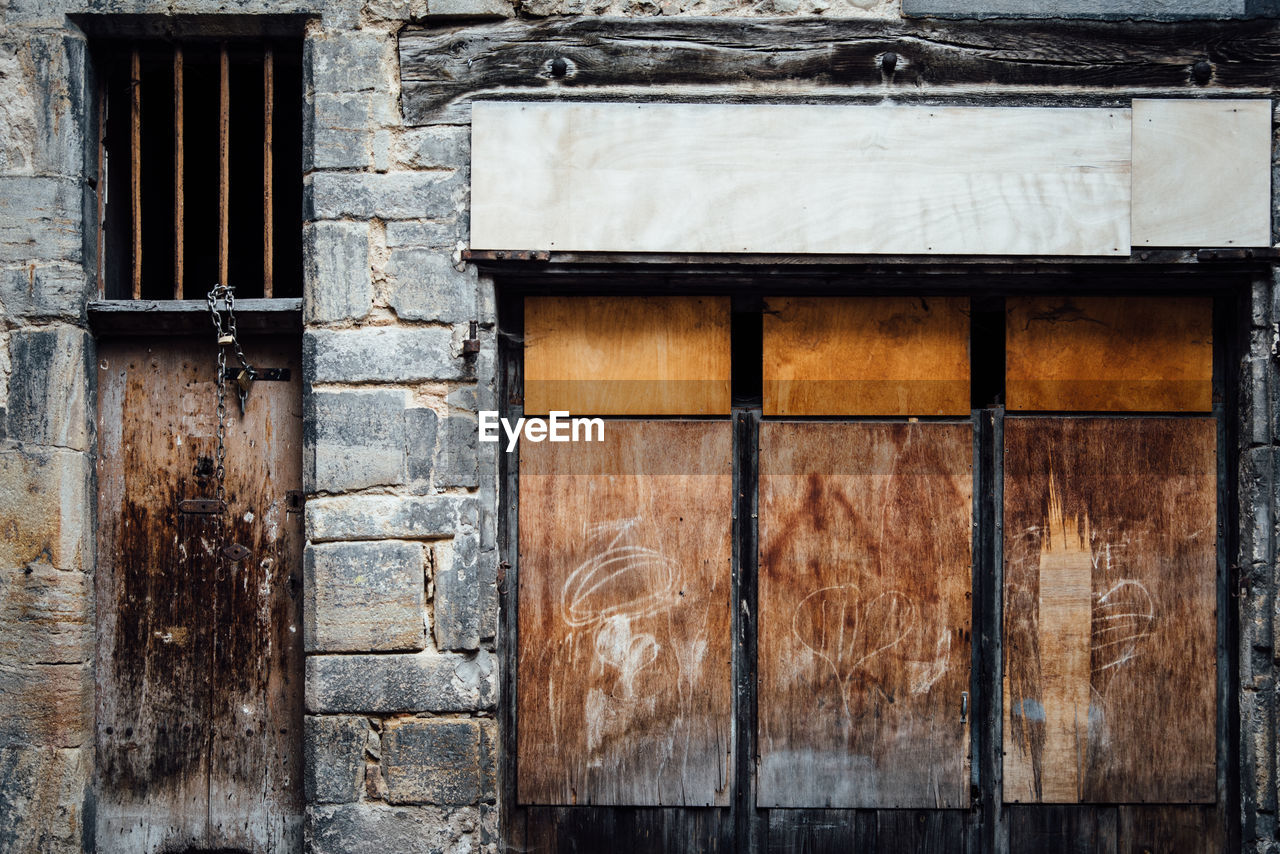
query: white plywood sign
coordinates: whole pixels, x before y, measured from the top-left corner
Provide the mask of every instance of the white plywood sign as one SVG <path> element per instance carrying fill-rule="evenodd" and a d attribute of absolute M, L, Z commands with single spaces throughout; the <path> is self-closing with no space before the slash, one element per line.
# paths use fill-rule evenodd
<path fill-rule="evenodd" d="M 1133 194 L 1132 230 L 1134 246 L 1226 247 L 1270 245 L 1271 102 L 1267 100 L 1186 100 L 1164 99 L 1133 101 Z"/>
<path fill-rule="evenodd" d="M 1128 109 L 1015 107 L 977 107 L 476 102 L 473 109 L 471 248 L 636 253 L 904 254 L 1115 256 L 1131 252 L 1130 227 L 1145 229 L 1144 245 L 1256 245 L 1269 243 L 1269 215 L 1260 219 L 1254 203 L 1209 240 L 1160 244 L 1164 231 L 1150 229 L 1137 211 L 1161 211 L 1176 202 L 1163 182 L 1130 183 L 1138 141 Z M 1246 120 L 1234 137 L 1257 147 L 1258 130 Z M 1242 180 L 1259 182 L 1269 207 L 1269 167 Z M 1165 157 L 1162 168 L 1182 169 L 1182 161 Z M 1233 193 L 1240 180 L 1217 185 Z"/>

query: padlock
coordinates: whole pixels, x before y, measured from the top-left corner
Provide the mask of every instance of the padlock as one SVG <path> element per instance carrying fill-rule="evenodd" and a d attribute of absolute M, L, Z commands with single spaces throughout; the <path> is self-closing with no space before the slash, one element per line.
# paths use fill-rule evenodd
<path fill-rule="evenodd" d="M 218 338 L 218 346 L 232 345 L 235 340 L 233 335 L 229 334 L 221 334 Z"/>
<path fill-rule="evenodd" d="M 237 383 L 241 391 L 241 395 L 247 395 L 254 381 L 253 377 L 247 369 L 241 371 L 237 377 Z"/>

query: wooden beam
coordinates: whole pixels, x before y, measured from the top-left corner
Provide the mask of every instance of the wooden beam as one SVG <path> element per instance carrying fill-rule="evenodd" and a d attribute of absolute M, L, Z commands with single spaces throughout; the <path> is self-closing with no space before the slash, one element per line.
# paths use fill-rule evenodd
<path fill-rule="evenodd" d="M 141 99 L 140 54 L 136 47 L 131 51 L 130 90 L 130 172 L 131 194 L 131 295 L 133 299 L 141 299 L 142 252 L 141 211 Z"/>
<path fill-rule="evenodd" d="M 264 57 L 264 137 L 263 150 L 264 212 L 263 235 L 263 298 L 272 298 L 273 293 L 273 131 L 274 93 L 274 55 L 272 49 L 267 47 Z"/>
<path fill-rule="evenodd" d="M 179 300 L 183 298 L 184 276 L 184 209 L 185 205 L 184 192 L 184 99 L 185 95 L 184 54 L 181 46 L 176 46 L 174 54 L 173 66 L 174 106 L 174 285 L 173 298 Z"/>
<path fill-rule="evenodd" d="M 224 42 L 220 50 L 219 116 L 219 177 L 218 212 L 218 284 L 227 284 L 229 253 L 229 197 L 230 163 L 229 118 L 230 108 L 230 63 L 227 48 Z"/>
<path fill-rule="evenodd" d="M 475 93 L 493 90 L 543 91 L 558 96 L 580 87 L 655 85 L 736 85 L 813 90 L 859 87 L 876 96 L 912 94 L 923 88 L 969 86 L 991 91 L 1002 86 L 1074 87 L 1113 92 L 1152 88 L 1205 92 L 1194 80 L 1191 66 L 1203 60 L 1211 64 L 1210 86 L 1275 91 L 1280 80 L 1280 23 L 1271 21 L 1214 21 L 1181 23 L 1005 21 L 955 22 L 925 21 L 662 19 L 562 19 L 537 22 L 514 21 L 441 31 L 407 27 L 400 37 L 402 100 L 407 124 L 423 124 L 438 119 L 443 110 Z M 883 59 L 890 52 L 897 57 L 891 71 Z"/>
<path fill-rule="evenodd" d="M 98 137 L 96 194 L 97 232 L 96 272 L 98 299 L 105 299 L 105 260 L 104 256 L 105 234 L 104 204 L 107 190 L 106 161 L 106 132 L 105 128 L 107 95 L 105 78 L 100 78 L 97 85 L 97 133 Z"/>

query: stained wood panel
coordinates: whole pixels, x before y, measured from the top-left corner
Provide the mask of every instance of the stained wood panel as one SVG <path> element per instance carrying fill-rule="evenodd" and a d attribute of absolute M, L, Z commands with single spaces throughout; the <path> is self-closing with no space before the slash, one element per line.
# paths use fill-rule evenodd
<path fill-rule="evenodd" d="M 1005 425 L 1004 791 L 1006 800 L 1024 802 L 1209 802 L 1215 798 L 1216 530 L 1215 423 L 1210 419 L 1016 418 Z"/>
<path fill-rule="evenodd" d="M 300 343 L 295 336 L 245 338 L 245 351 L 262 367 L 290 367 L 293 381 L 255 383 L 245 419 L 237 417 L 234 391 L 228 394 L 226 516 L 181 511 L 180 502 L 214 496 L 213 478 L 198 474 L 201 458 L 213 458 L 216 439 L 215 362 L 211 337 L 108 340 L 99 344 L 99 556 L 96 575 L 98 626 L 97 675 L 97 846 L 100 851 L 154 852 L 192 848 L 276 852 L 301 850 L 301 768 L 302 662 L 300 622 L 302 517 L 289 510 L 288 491 L 301 489 L 301 410 Z M 227 541 L 246 546 L 249 556 L 234 564 L 220 552 L 224 529 Z"/>
<path fill-rule="evenodd" d="M 1269 246 L 1271 242 L 1271 182 L 1266 179 L 1271 169 L 1272 105 L 1270 99 L 1238 100 L 1139 99 L 1133 101 L 1133 187 L 1132 238 L 1135 246 Z"/>
<path fill-rule="evenodd" d="M 1131 121 L 1127 109 L 849 105 L 475 102 L 472 109 L 472 185 L 471 238 L 473 248 L 613 252 L 1129 255 Z"/>
<path fill-rule="evenodd" d="M 966 415 L 970 412 L 969 361 L 969 300 L 965 298 L 919 298 L 869 297 L 865 298 L 770 298 L 763 319 L 763 397 L 765 415 L 801 416 L 818 415 Z"/>
<path fill-rule="evenodd" d="M 730 422 L 607 422 L 604 443 L 521 443 L 517 687 L 517 790 L 520 803 L 727 806 L 732 782 L 731 640 L 730 621 L 732 491 Z"/>
<path fill-rule="evenodd" d="M 1142 411 L 1210 411 L 1212 404 L 1212 300 L 1200 297 L 1048 297 L 1013 297 L 1006 299 L 1006 397 L 1009 410 Z"/>
<path fill-rule="evenodd" d="M 728 297 L 528 297 L 525 302 L 525 412 L 534 415 L 560 409 L 578 415 L 672 415 L 727 414 L 730 407 L 730 305 Z"/>
<path fill-rule="evenodd" d="M 972 427 L 966 423 L 764 423 L 760 426 L 759 707 L 759 805 L 795 807 L 963 807 L 969 803 L 969 728 L 962 718 L 963 692 L 969 691 L 971 603 Z"/>

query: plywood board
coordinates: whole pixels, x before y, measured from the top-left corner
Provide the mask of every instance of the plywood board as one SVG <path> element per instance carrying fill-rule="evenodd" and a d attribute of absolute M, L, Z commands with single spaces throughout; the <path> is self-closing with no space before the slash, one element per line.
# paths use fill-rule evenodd
<path fill-rule="evenodd" d="M 1212 406 L 1212 300 L 1206 297 L 1048 297 L 1011 297 L 1006 300 L 1006 397 L 1009 410 L 1126 411 L 1209 411 Z"/>
<path fill-rule="evenodd" d="M 730 406 L 731 313 L 728 297 L 678 297 L 528 297 L 525 302 L 525 414 L 542 414 L 558 409 L 577 415 L 689 415 L 728 414 Z"/>
<path fill-rule="evenodd" d="M 472 248 L 623 252 L 1125 255 L 1129 254 L 1130 118 L 1126 109 L 886 106 L 477 102 L 472 107 Z"/>
<path fill-rule="evenodd" d="M 518 619 L 517 784 L 520 803 L 727 806 L 732 785 L 731 616 L 732 439 L 730 422 L 608 421 L 602 443 L 521 443 Z"/>
<path fill-rule="evenodd" d="M 299 340 L 294 336 L 245 337 L 244 350 L 261 367 L 289 368 L 293 381 L 255 383 L 245 418 L 238 417 L 232 391 L 226 433 L 226 514 L 184 512 L 182 501 L 213 498 L 214 478 L 199 475 L 201 457 L 213 459 L 216 442 L 216 365 L 210 336 L 196 341 L 173 337 L 102 341 L 98 346 L 99 540 L 96 586 L 98 625 L 97 674 L 97 845 L 99 851 L 156 852 L 191 848 L 279 852 L 301 850 L 303 799 L 301 780 L 302 654 L 300 626 L 302 515 L 289 509 L 289 491 L 301 489 L 302 402 Z M 223 542 L 243 544 L 250 554 L 234 564 L 221 552 Z"/>
<path fill-rule="evenodd" d="M 763 807 L 966 807 L 969 802 L 969 737 L 962 711 L 970 680 L 972 469 L 972 429 L 969 423 L 764 423 L 760 427 L 759 696 L 759 805 Z"/>
<path fill-rule="evenodd" d="M 1006 800 L 1021 802 L 1209 802 L 1215 799 L 1216 509 L 1215 423 L 1208 418 L 1010 418 L 1005 425 L 1004 791 Z"/>
<path fill-rule="evenodd" d="M 950 297 L 843 297 L 839 298 L 770 298 L 763 317 L 763 402 L 765 415 L 799 416 L 834 415 L 966 415 L 970 412 L 969 299 Z"/>
<path fill-rule="evenodd" d="M 1133 104 L 1132 240 L 1135 246 L 1200 247 L 1213 246 L 1271 246 L 1271 181 L 1272 105 L 1270 100 L 1134 99 Z"/>

